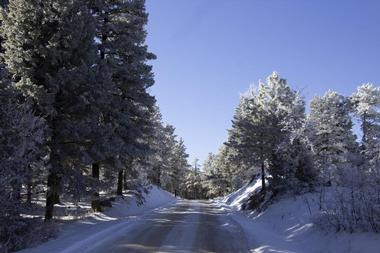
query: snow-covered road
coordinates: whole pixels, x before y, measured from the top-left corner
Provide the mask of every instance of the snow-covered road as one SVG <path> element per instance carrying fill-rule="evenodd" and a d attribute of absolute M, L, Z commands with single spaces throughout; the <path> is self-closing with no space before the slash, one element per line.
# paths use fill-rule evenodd
<path fill-rule="evenodd" d="M 102 244 L 89 252 L 93 253 L 110 252 L 108 253 L 157 252 L 229 252 L 233 253 L 244 252 L 250 252 L 247 238 L 242 228 L 230 216 L 231 213 L 227 210 L 222 209 L 213 203 L 205 201 L 195 201 L 181 200 L 165 208 L 155 210 L 142 219 L 135 223 L 132 227 L 115 239 Z"/>

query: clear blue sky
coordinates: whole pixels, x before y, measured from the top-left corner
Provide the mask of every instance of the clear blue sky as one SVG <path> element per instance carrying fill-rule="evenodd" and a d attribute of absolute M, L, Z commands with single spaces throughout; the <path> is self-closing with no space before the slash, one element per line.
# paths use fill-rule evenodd
<path fill-rule="evenodd" d="M 380 0 L 230 0 L 147 0 L 147 9 L 149 13 L 148 36 L 147 42 L 149 49 L 157 55 L 158 59 L 153 62 L 156 83 L 152 90 L 158 101 L 164 120 L 176 127 L 178 136 L 183 137 L 191 158 L 198 157 L 203 161 L 209 152 L 216 152 L 227 136 L 227 130 L 231 125 L 231 120 L 240 95 L 252 84 L 265 77 L 275 70 L 285 77 L 293 88 L 301 89 L 308 103 L 314 95 L 322 95 L 328 88 L 349 96 L 362 82 L 372 82 L 380 86 Z"/>

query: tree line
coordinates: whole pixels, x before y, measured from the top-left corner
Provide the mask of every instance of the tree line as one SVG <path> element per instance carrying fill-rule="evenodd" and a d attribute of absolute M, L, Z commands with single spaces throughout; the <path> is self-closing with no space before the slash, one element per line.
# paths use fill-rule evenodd
<path fill-rule="evenodd" d="M 149 89 L 154 83 L 154 76 L 149 62 L 157 57 L 148 50 L 145 40 L 147 33 L 145 29 L 148 19 L 144 0 L 12 0 L 1 2 L 0 109 L 0 243 L 6 244 L 10 250 L 25 247 L 22 237 L 28 232 L 33 233 L 32 221 L 22 215 L 32 202 L 33 196 L 42 192 L 46 195 L 44 220 L 49 221 L 54 217 L 54 205 L 61 202 L 62 196 L 77 201 L 89 196 L 96 197 L 101 192 L 114 192 L 121 196 L 124 189 L 131 189 L 141 182 L 148 180 L 178 194 L 183 194 L 184 173 L 188 171 L 187 154 L 183 141 L 175 135 L 173 126 L 163 123 L 155 98 L 149 93 Z"/>
<path fill-rule="evenodd" d="M 308 189 L 323 189 L 332 185 L 339 192 L 333 204 L 325 207 L 325 212 L 329 222 L 338 230 L 354 231 L 359 230 L 380 232 L 379 214 L 380 168 L 380 88 L 368 83 L 362 85 L 350 96 L 344 96 L 333 91 L 327 91 L 324 95 L 314 97 L 310 104 L 310 112 L 306 115 L 305 102 L 300 93 L 289 86 L 287 81 L 274 72 L 264 82 L 260 82 L 258 87 L 252 87 L 243 95 L 233 117 L 232 126 L 228 132 L 228 138 L 217 154 L 210 154 L 204 165 L 205 181 L 210 197 L 226 194 L 242 186 L 244 182 L 261 178 L 261 195 L 284 193 L 299 193 Z M 356 124 L 357 130 L 353 131 Z"/>

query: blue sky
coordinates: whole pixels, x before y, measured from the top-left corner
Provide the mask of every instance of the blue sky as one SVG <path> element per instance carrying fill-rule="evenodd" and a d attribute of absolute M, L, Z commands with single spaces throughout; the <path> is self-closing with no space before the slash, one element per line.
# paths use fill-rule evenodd
<path fill-rule="evenodd" d="M 364 82 L 372 82 L 380 86 L 380 1 L 375 0 L 234 0 L 147 0 L 147 9 L 149 13 L 148 35 L 147 42 L 149 49 L 157 55 L 158 59 L 153 62 L 156 83 L 151 91 L 156 97 L 165 121 L 175 126 L 177 134 L 184 139 L 191 160 L 195 157 L 204 160 L 209 152 L 216 152 L 227 136 L 227 130 L 231 125 L 231 120 L 240 95 L 251 85 L 260 79 L 264 79 L 274 70 L 287 80 L 294 89 L 300 89 L 308 102 L 316 95 L 321 95 L 328 89 L 334 90 L 346 95 L 353 93 L 358 85 Z"/>

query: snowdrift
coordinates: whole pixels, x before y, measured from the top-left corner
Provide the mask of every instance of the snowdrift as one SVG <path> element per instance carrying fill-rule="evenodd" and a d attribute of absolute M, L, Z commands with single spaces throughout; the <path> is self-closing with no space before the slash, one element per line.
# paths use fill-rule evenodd
<path fill-rule="evenodd" d="M 70 253 L 85 252 L 94 248 L 100 244 L 118 237 L 132 228 L 133 224 L 154 209 L 164 207 L 176 201 L 176 199 L 171 193 L 167 192 L 156 186 L 151 186 L 148 193 L 144 192 L 142 197 L 146 200 L 141 206 L 133 193 L 125 194 L 123 198 L 119 198 L 113 203 L 113 207 L 105 210 L 103 213 L 95 213 L 89 214 L 86 218 L 64 225 L 63 226 L 57 238 L 46 243 L 42 244 L 35 248 L 26 249 L 18 252 L 23 253 L 39 253 L 43 252 Z"/>
<path fill-rule="evenodd" d="M 241 207 L 250 196 L 260 190 L 261 186 L 261 181 L 260 179 L 244 186 L 237 191 L 227 196 L 219 202 L 221 208 L 229 208 L 235 211 L 235 215 L 231 216 L 245 229 L 250 238 L 252 244 L 257 246 L 253 252 L 280 252 L 315 253 L 319 252 L 358 253 L 366 252 L 370 253 L 380 252 L 380 235 L 372 233 L 357 233 L 353 234 L 322 231 L 316 224 L 322 214 L 319 208 L 319 199 L 320 195 L 317 193 L 309 193 L 297 196 L 285 196 L 275 202 L 262 212 L 252 211 L 242 211 Z M 335 197 L 332 189 L 325 188 L 325 194 L 331 198 Z M 246 216 L 251 219 L 247 222 Z"/>

